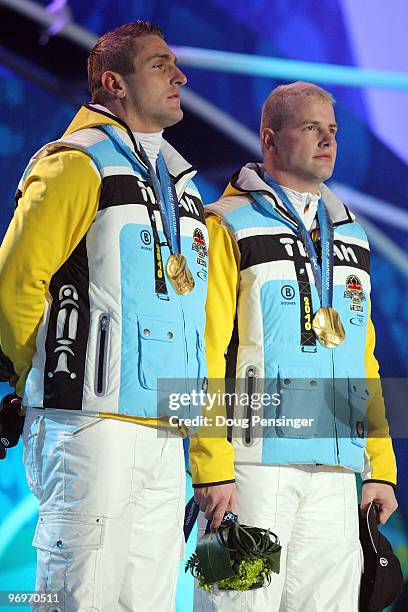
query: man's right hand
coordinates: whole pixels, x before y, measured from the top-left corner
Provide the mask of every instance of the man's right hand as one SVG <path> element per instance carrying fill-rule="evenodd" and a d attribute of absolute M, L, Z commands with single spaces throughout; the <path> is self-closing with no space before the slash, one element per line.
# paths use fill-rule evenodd
<path fill-rule="evenodd" d="M 0 403 L 0 460 L 6 458 L 6 453 L 7 449 L 17 445 L 24 426 L 24 417 L 21 405 L 21 399 L 14 392 L 5 396 Z"/>
<path fill-rule="evenodd" d="M 220 525 L 223 519 L 225 512 L 230 510 L 234 512 L 236 503 L 236 487 L 235 483 L 230 483 L 226 484 L 214 485 L 207 487 L 195 488 L 194 493 L 194 499 L 199 506 L 201 511 L 205 513 L 206 520 L 212 520 L 211 529 L 217 529 Z"/>

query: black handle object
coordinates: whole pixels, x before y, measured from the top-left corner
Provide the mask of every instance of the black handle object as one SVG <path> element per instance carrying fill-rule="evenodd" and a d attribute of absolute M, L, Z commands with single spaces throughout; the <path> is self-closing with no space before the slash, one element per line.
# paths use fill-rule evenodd
<path fill-rule="evenodd" d="M 13 364 L 7 356 L 3 352 L 0 347 L 0 382 L 7 382 L 10 386 L 15 387 L 16 383 L 17 383 L 18 377 L 14 370 Z"/>
<path fill-rule="evenodd" d="M 0 460 L 6 459 L 6 449 L 17 444 L 24 425 L 24 417 L 19 416 L 18 411 L 21 407 L 20 400 L 16 394 L 12 393 L 5 396 L 0 403 Z M 0 348 L 0 382 L 7 382 L 11 387 L 15 387 L 18 379 L 18 377 L 14 370 L 13 364 Z"/>
<path fill-rule="evenodd" d="M 6 458 L 6 450 L 17 445 L 24 426 L 24 416 L 20 416 L 21 400 L 14 392 L 5 396 L 0 403 L 0 460 Z"/>

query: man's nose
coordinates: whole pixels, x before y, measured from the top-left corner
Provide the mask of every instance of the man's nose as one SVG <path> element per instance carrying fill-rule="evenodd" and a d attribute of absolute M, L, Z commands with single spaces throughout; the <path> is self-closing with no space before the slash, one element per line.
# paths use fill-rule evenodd
<path fill-rule="evenodd" d="M 336 141 L 335 136 L 335 134 L 329 130 L 325 130 L 321 135 L 321 139 L 319 145 L 325 147 L 335 145 Z"/>
<path fill-rule="evenodd" d="M 178 85 L 183 86 L 187 83 L 187 78 L 186 76 L 177 65 L 174 65 L 174 73 L 172 78 L 172 82 Z"/>

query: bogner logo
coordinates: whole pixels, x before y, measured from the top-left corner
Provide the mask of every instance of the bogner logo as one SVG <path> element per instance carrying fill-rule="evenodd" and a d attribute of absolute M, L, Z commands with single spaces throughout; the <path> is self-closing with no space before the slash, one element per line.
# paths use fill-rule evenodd
<path fill-rule="evenodd" d="M 284 285 L 281 289 L 281 295 L 283 299 L 281 302 L 282 305 L 295 305 L 296 301 L 294 300 L 296 291 L 294 289 L 291 285 Z"/>
<path fill-rule="evenodd" d="M 150 245 L 152 241 L 152 238 L 150 232 L 147 230 L 142 230 L 140 234 L 141 239 L 144 245 Z"/>
<path fill-rule="evenodd" d="M 351 246 L 347 246 L 343 244 L 338 245 L 334 244 L 333 247 L 333 252 L 334 256 L 341 261 L 345 261 L 348 263 L 352 262 L 356 264 L 358 263 L 358 261 L 354 251 Z M 287 253 L 290 257 L 294 257 L 294 245 L 296 245 L 297 250 L 300 256 L 306 258 L 307 256 L 303 243 L 297 239 L 293 239 L 289 237 L 280 237 L 280 243 L 283 244 Z"/>
<path fill-rule="evenodd" d="M 295 291 L 293 287 L 289 285 L 284 285 L 281 290 L 281 294 L 284 299 L 287 300 L 292 300 L 295 296 Z"/>

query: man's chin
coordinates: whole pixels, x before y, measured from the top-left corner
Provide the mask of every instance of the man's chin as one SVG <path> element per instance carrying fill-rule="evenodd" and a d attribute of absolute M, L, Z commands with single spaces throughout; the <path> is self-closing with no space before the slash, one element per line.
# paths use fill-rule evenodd
<path fill-rule="evenodd" d="M 170 113 L 164 118 L 163 119 L 163 129 L 170 127 L 176 124 L 182 120 L 184 114 L 181 108 L 176 112 Z"/>
<path fill-rule="evenodd" d="M 323 172 L 320 173 L 319 178 L 322 183 L 326 181 L 332 177 L 334 168 L 330 169 L 327 169 L 327 171 Z"/>

